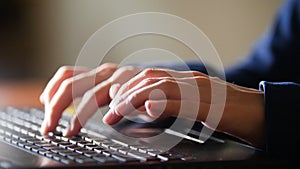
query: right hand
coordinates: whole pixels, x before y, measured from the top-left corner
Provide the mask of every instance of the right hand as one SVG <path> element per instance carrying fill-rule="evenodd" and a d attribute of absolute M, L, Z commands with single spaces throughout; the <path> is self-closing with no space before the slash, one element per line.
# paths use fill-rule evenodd
<path fill-rule="evenodd" d="M 80 67 L 64 66 L 60 68 L 48 83 L 41 95 L 39 100 L 45 105 L 45 115 L 43 123 L 41 127 L 41 133 L 46 134 L 49 132 L 54 131 L 62 114 L 66 108 L 70 106 L 75 98 L 82 98 L 79 104 L 76 108 L 75 114 L 72 119 L 69 127 L 64 134 L 66 136 L 76 135 L 89 118 L 94 114 L 98 108 L 107 105 L 111 100 L 114 94 L 122 84 L 126 82 L 140 71 L 137 67 L 128 66 L 119 68 L 117 64 L 106 63 L 93 70 L 86 68 Z M 112 85 L 115 90 L 111 90 Z"/>

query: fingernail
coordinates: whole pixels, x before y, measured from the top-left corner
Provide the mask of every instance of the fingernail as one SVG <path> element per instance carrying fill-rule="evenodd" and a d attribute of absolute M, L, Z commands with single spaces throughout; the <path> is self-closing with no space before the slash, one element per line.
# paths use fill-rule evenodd
<path fill-rule="evenodd" d="M 154 110 L 152 109 L 151 111 L 152 104 L 148 101 L 145 102 L 145 107 L 148 114 L 149 115 L 154 118 L 157 118 L 161 116 L 163 112 L 164 111 L 159 109 L 159 108 Z"/>
<path fill-rule="evenodd" d="M 151 108 L 151 103 L 148 101 L 146 101 L 145 104 L 146 110 L 150 110 Z"/>
<path fill-rule="evenodd" d="M 109 111 L 105 114 L 105 115 L 102 120 L 105 124 L 112 125 L 118 122 L 122 117 L 119 116 L 114 114 L 112 110 L 111 110 Z"/>

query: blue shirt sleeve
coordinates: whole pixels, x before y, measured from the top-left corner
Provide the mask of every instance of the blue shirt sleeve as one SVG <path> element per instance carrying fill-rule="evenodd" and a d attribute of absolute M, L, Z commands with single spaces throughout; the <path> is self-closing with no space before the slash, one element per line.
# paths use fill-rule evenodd
<path fill-rule="evenodd" d="M 263 92 L 264 90 L 265 108 L 266 132 L 267 136 L 266 145 L 266 149 L 273 158 L 289 160 L 296 162 L 296 157 L 298 157 L 300 140 L 298 134 L 299 133 L 298 126 L 299 121 L 298 116 L 300 112 L 300 85 L 296 83 L 292 82 L 270 82 L 262 81 L 260 84 L 260 88 Z"/>

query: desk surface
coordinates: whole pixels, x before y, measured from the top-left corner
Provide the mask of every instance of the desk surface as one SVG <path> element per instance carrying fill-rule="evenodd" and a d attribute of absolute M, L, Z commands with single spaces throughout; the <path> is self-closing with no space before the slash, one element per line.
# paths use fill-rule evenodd
<path fill-rule="evenodd" d="M 19 107 L 34 107 L 38 108 L 42 107 L 42 105 L 39 100 L 39 97 L 43 90 L 47 82 L 35 80 L 18 80 L 16 81 L 8 81 L 0 82 L 0 107 L 10 106 Z"/>

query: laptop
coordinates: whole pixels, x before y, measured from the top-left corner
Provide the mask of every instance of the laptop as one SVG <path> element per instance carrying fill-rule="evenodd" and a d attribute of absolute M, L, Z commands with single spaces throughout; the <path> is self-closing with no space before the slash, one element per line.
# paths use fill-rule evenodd
<path fill-rule="evenodd" d="M 148 122 L 149 123 L 129 120 L 124 120 L 118 124 L 112 127 L 106 125 L 102 123 L 97 114 L 89 121 L 77 136 L 67 138 L 61 134 L 68 125 L 71 117 L 68 113 L 64 113 L 55 132 L 50 133 L 46 136 L 42 136 L 39 132 L 39 128 L 43 120 L 44 114 L 42 110 L 32 108 L 22 109 L 11 107 L 0 109 L 0 168 L 125 168 L 222 168 L 256 168 L 258 165 L 261 168 L 267 168 L 278 167 L 278 164 L 266 159 L 263 151 L 254 148 L 227 135 L 216 132 L 206 140 L 199 138 L 199 132 L 204 126 L 200 123 L 195 123 L 192 129 L 185 128 L 185 124 L 191 123 L 189 120 L 179 119 L 182 127 L 174 130 L 169 127 L 178 119 L 172 118 L 160 121 Z M 163 141 L 159 140 L 163 137 Z"/>

